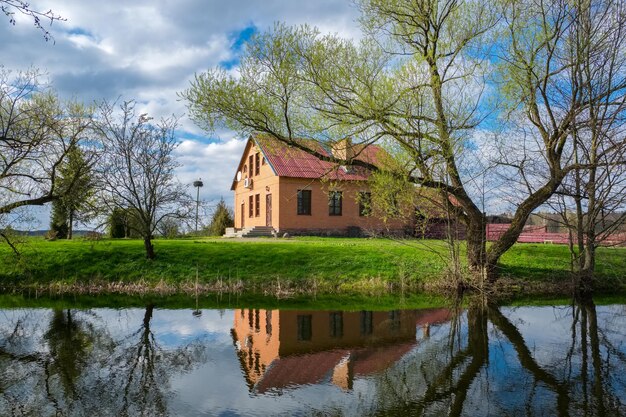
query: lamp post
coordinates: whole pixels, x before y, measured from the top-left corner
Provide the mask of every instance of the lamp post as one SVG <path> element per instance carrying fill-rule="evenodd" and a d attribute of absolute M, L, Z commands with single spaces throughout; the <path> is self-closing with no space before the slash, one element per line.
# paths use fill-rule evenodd
<path fill-rule="evenodd" d="M 203 181 L 202 183 L 201 178 L 197 179 L 199 180 L 193 182 L 193 186 L 197 188 L 196 210 L 195 227 L 195 231 L 197 235 L 198 229 L 198 220 L 199 200 L 199 191 L 202 186 L 203 186 Z"/>

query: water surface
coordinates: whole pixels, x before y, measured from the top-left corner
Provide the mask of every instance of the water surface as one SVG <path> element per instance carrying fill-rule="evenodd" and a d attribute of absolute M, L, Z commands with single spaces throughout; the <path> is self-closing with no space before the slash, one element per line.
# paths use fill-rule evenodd
<path fill-rule="evenodd" d="M 86 309 L 17 308 L 0 310 L 0 415 L 15 416 L 137 416 L 200 416 L 335 415 L 339 416 L 398 415 L 479 415 L 483 416 L 626 415 L 626 304 L 598 305 L 589 303 L 560 306 L 484 307 L 471 304 L 465 307 L 382 311 L 338 311 L 241 309 L 205 310 L 163 309 L 151 304 L 144 308 Z"/>

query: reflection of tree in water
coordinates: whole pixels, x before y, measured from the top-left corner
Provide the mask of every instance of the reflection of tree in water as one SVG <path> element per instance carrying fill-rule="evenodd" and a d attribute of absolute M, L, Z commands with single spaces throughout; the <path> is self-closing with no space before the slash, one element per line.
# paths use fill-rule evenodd
<path fill-rule="evenodd" d="M 434 341 L 425 341 L 413 356 L 382 374 L 375 381 L 377 398 L 370 410 L 362 410 L 364 414 L 391 415 L 554 415 L 614 416 L 624 415 L 626 411 L 623 401 L 626 396 L 626 378 L 623 371 L 626 367 L 626 355 L 622 344 L 626 337 L 622 334 L 607 336 L 607 330 L 599 327 L 595 306 L 591 303 L 574 305 L 571 326 L 571 348 L 567 349 L 566 343 L 560 344 L 555 352 L 549 351 L 550 346 L 534 346 L 531 350 L 519 329 L 496 307 L 470 306 L 465 313 L 457 315 L 449 325 L 449 332 Z M 615 327 L 624 329 L 624 319 L 620 316 Z M 537 360 L 537 350 L 542 350 L 543 363 Z M 620 341 L 617 347 L 612 340 Z M 546 360 L 546 351 L 551 353 Z"/>
<path fill-rule="evenodd" d="M 39 358 L 45 375 L 44 381 L 46 396 L 54 407 L 57 415 L 63 415 L 63 409 L 71 408 L 74 403 L 82 401 L 82 394 L 77 388 L 76 383 L 88 363 L 90 352 L 96 337 L 96 332 L 93 326 L 70 309 L 64 310 L 55 309 L 52 314 L 48 329 L 43 338 L 48 347 L 48 354 Z"/>
<path fill-rule="evenodd" d="M 40 343 L 26 343 L 18 339 L 36 338 L 36 331 L 17 331 L 6 337 L 0 336 L 0 392 L 0 415 L 72 415 L 85 416 L 100 415 L 123 416 L 147 415 L 151 416 L 168 415 L 167 395 L 170 378 L 194 368 L 196 364 L 206 361 L 206 346 L 196 341 L 170 349 L 164 349 L 159 346 L 151 329 L 154 306 L 148 306 L 145 310 L 139 329 L 128 335 L 116 339 L 110 334 L 107 323 L 98 327 L 91 321 L 79 319 L 72 311 L 54 311 L 47 329 L 41 337 Z M 23 325 L 21 320 L 17 320 L 16 329 Z"/>
<path fill-rule="evenodd" d="M 93 327 L 88 323 L 78 318 L 69 310 L 54 310 L 48 329 L 44 336 L 49 348 L 49 356 L 44 363 L 47 391 L 50 395 L 51 378 L 57 376 L 67 398 L 76 401 L 78 394 L 75 383 L 86 365 L 94 337 Z"/>
<path fill-rule="evenodd" d="M 199 343 L 192 343 L 174 349 L 164 350 L 159 346 L 151 329 L 151 322 L 155 306 L 149 305 L 145 310 L 141 326 L 138 330 L 128 337 L 128 344 L 116 349 L 111 357 L 109 372 L 112 380 L 104 381 L 105 385 L 111 384 L 116 388 L 115 392 L 119 395 L 120 404 L 116 407 L 118 411 L 115 415 L 126 416 L 160 416 L 169 414 L 167 405 L 169 381 L 172 376 L 191 370 L 196 364 L 206 361 L 206 346 Z"/>

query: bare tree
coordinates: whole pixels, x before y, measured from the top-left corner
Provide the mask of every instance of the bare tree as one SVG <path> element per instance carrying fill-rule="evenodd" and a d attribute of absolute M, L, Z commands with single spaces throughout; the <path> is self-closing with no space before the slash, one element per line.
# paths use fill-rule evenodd
<path fill-rule="evenodd" d="M 71 193 L 87 166 L 93 162 L 96 154 L 85 147 L 85 159 L 73 174 L 64 179 L 64 187 L 59 187 L 59 169 L 66 160 L 70 151 L 87 143 L 86 139 L 91 125 L 92 110 L 74 101 L 63 102 L 46 86 L 40 82 L 41 74 L 33 69 L 15 74 L 0 68 L 0 217 L 6 217 L 20 207 L 31 206 L 39 206 L 61 198 L 66 193 Z"/>
<path fill-rule="evenodd" d="M 22 0 L 0 0 L 0 10 L 8 17 L 10 24 L 14 25 L 16 24 L 15 13 L 19 13 L 32 18 L 35 27 L 41 31 L 45 40 L 48 41 L 54 38 L 51 34 L 43 25 L 42 21 L 48 21 L 50 25 L 55 21 L 65 21 L 66 19 L 55 13 L 50 9 L 46 11 L 43 11 L 35 9 L 27 2 Z"/>
<path fill-rule="evenodd" d="M 170 218 L 184 219 L 190 215 L 193 202 L 185 187 L 174 178 L 174 170 L 178 166 L 172 154 L 178 145 L 175 134 L 177 119 L 173 118 L 163 119 L 154 125 L 151 118 L 144 114 L 137 115 L 134 101 L 126 101 L 121 104 L 119 116 L 115 111 L 116 104 L 104 102 L 100 107 L 100 116 L 96 126 L 102 141 L 102 157 L 96 170 L 100 183 L 100 203 L 110 212 L 115 208 L 130 209 L 129 213 L 136 217 L 132 223 L 144 242 L 147 259 L 155 259 L 155 254 L 152 242 L 154 233 L 162 222 Z"/>
<path fill-rule="evenodd" d="M 595 252 L 598 245 L 619 243 L 620 238 L 615 234 L 625 221 L 626 199 L 626 139 L 626 94 L 610 94 L 589 102 L 586 111 L 576 118 L 575 128 L 571 132 L 571 146 L 575 167 L 569 176 L 565 178 L 553 204 L 561 215 L 566 226 L 570 228 L 571 244 L 574 271 L 578 273 L 580 286 L 583 291 L 591 290 L 593 274 L 595 267 Z M 617 88 L 622 90 L 626 68 L 626 15 L 622 2 L 608 0 L 592 2 L 581 0 L 574 3 L 578 14 L 568 55 L 572 56 L 571 84 L 579 86 L 582 97 L 594 97 L 597 91 L 612 92 Z"/>

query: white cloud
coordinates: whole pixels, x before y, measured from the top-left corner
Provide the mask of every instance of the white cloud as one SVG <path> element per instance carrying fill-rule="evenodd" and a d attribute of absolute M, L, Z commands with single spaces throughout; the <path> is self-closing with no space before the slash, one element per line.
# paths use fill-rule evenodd
<path fill-rule="evenodd" d="M 130 2 L 122 0 L 101 1 L 67 0 L 61 2 L 50 0 L 32 0 L 29 5 L 38 10 L 52 10 L 66 19 L 45 27 L 54 35 L 54 42 L 45 42 L 40 31 L 32 27 L 32 20 L 17 14 L 17 24 L 13 26 L 0 19 L 0 53 L 7 69 L 23 69 L 33 66 L 46 71 L 52 84 L 63 97 L 76 97 L 86 102 L 120 98 L 138 100 L 138 109 L 157 118 L 175 115 L 181 117 L 180 126 L 183 142 L 177 152 L 182 165 L 178 172 L 180 181 L 188 183 L 201 176 L 206 181 L 201 196 L 208 201 L 223 196 L 229 203 L 231 199 L 230 184 L 245 142 L 235 139 L 234 132 L 223 132 L 217 137 L 202 139 L 203 131 L 184 115 L 186 107 L 176 94 L 188 86 L 194 74 L 236 58 L 232 46 L 237 33 L 252 26 L 261 31 L 268 29 L 277 21 L 295 25 L 306 23 L 318 27 L 323 31 L 359 39 L 360 33 L 356 20 L 358 12 L 351 1 L 322 0 L 306 3 L 283 0 L 269 0 L 261 3 L 244 0 L 222 1 L 181 0 L 175 2 L 163 0 L 141 0 Z M 47 210 L 39 210 L 40 224 L 47 224 Z M 228 70 L 236 75 L 237 67 Z"/>
<path fill-rule="evenodd" d="M 204 186 L 201 190 L 200 198 L 208 202 L 219 200 L 222 196 L 228 204 L 232 205 L 230 188 L 237 166 L 247 140 L 231 138 L 220 142 L 205 143 L 189 139 L 183 140 L 176 152 L 177 158 L 181 166 L 177 171 L 178 176 L 183 183 L 190 184 L 198 178 L 203 178 Z"/>

